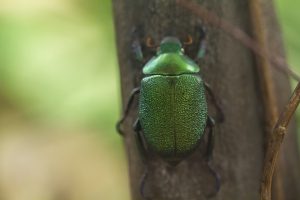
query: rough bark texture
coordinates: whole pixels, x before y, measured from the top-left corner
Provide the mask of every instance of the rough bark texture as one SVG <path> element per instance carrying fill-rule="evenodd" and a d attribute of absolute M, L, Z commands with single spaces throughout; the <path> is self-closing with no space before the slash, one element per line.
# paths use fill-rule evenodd
<path fill-rule="evenodd" d="M 210 84 L 221 105 L 225 115 L 225 122 L 216 126 L 215 136 L 216 134 L 213 164 L 214 168 L 219 172 L 222 178 L 222 187 L 218 194 L 210 199 L 235 200 L 250 200 L 259 199 L 259 192 L 264 154 L 264 111 L 253 53 L 219 29 L 207 27 L 208 44 L 208 51 L 206 57 L 201 63 L 201 74 L 204 80 Z M 176 5 L 174 0 L 114 0 L 114 8 L 117 38 L 118 54 L 120 69 L 122 89 L 123 105 L 127 102 L 131 90 L 139 85 L 142 66 L 134 60 L 130 49 L 132 37 L 131 33 L 134 27 L 140 25 L 144 26 L 145 36 L 152 36 L 157 43 L 165 36 L 173 35 L 184 39 L 188 33 L 197 38 L 198 34 L 195 28 L 201 19 L 193 15 L 187 10 Z M 175 168 L 171 168 L 158 158 L 152 158 L 146 161 L 149 170 L 149 174 L 145 184 L 145 196 L 150 199 L 161 200 L 196 200 L 207 199 L 207 195 L 214 192 L 215 187 L 214 180 L 203 158 L 206 143 L 203 139 L 197 151 L 181 163 Z M 296 141 L 295 127 L 294 125 L 285 140 L 279 169 L 282 174 L 284 193 L 287 200 L 300 199 L 300 170 Z M 137 116 L 137 101 L 136 101 L 124 126 L 125 134 L 125 142 L 128 158 L 132 196 L 134 200 L 142 199 L 139 192 L 139 183 L 145 169 L 145 166 L 137 150 L 132 128 L 133 123 Z M 213 0 L 199 0 L 198 3 L 204 6 L 248 33 L 251 33 L 251 26 L 247 1 L 229 0 L 225 1 Z M 282 44 L 278 26 L 271 1 L 265 0 L 264 8 L 268 27 L 268 34 L 272 51 L 283 56 Z M 278 96 L 279 110 L 287 103 L 290 93 L 290 88 L 287 76 L 274 69 L 275 86 Z M 194 57 L 199 41 L 198 40 L 186 50 L 189 56 Z M 210 104 L 209 108 L 210 114 L 215 115 L 214 107 Z"/>

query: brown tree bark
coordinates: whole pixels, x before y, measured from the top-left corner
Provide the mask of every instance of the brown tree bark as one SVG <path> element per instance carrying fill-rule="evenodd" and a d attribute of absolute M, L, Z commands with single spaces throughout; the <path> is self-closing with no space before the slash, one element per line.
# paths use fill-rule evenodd
<path fill-rule="evenodd" d="M 208 51 L 206 57 L 201 63 L 201 75 L 205 81 L 209 83 L 221 104 L 222 109 L 225 115 L 225 122 L 216 126 L 215 135 L 215 145 L 213 161 L 213 166 L 221 176 L 221 189 L 217 195 L 210 199 L 231 200 L 250 200 L 259 199 L 260 184 L 264 159 L 265 129 L 264 108 L 258 76 L 254 54 L 240 43 L 219 29 L 207 26 L 207 40 Z M 157 43 L 165 36 L 173 35 L 183 39 L 189 34 L 196 38 L 198 34 L 195 28 L 201 20 L 186 9 L 178 6 L 174 0 L 114 0 L 114 8 L 121 81 L 123 105 L 125 105 L 132 89 L 138 86 L 141 78 L 141 65 L 133 59 L 131 49 L 132 31 L 135 26 L 143 25 L 145 36 L 152 36 Z M 189 157 L 173 169 L 167 166 L 164 162 L 157 158 L 145 161 L 149 172 L 145 185 L 145 196 L 150 199 L 161 200 L 194 200 L 207 199 L 207 195 L 214 192 L 215 186 L 214 178 L 211 174 L 203 158 L 207 142 L 202 141 L 198 149 Z M 300 163 L 297 148 L 295 125 L 293 125 L 284 143 L 279 169 L 282 182 L 283 195 L 286 200 L 300 199 Z M 124 139 L 128 157 L 132 199 L 137 200 L 142 198 L 139 191 L 140 180 L 145 169 L 145 165 L 140 157 L 133 134 L 132 125 L 137 115 L 137 99 L 124 125 L 125 135 Z M 230 0 L 226 1 L 208 0 L 199 0 L 198 3 L 248 33 L 252 33 L 248 1 Z M 267 28 L 268 42 L 271 52 L 283 56 L 283 50 L 280 32 L 271 0 L 264 0 L 263 10 Z M 272 67 L 275 92 L 280 111 L 287 102 L 290 94 L 290 88 L 287 75 Z M 187 48 L 187 54 L 193 58 L 197 50 L 200 41 L 196 39 L 195 43 Z M 209 112 L 214 114 L 213 105 L 209 104 Z M 145 56 L 150 56 L 150 52 Z"/>

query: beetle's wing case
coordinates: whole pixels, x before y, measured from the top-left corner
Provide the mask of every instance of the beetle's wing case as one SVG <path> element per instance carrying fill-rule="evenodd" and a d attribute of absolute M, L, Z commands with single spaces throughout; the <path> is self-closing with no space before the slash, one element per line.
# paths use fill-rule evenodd
<path fill-rule="evenodd" d="M 205 97 L 205 91 L 202 79 L 198 76 L 194 74 L 183 74 L 176 76 L 171 76 L 155 75 L 144 78 L 141 83 L 141 88 L 139 108 L 139 116 L 145 139 L 150 150 L 151 150 L 159 155 L 169 162 L 178 162 L 184 158 L 195 149 L 201 137 L 204 133 L 207 117 L 207 105 Z"/>

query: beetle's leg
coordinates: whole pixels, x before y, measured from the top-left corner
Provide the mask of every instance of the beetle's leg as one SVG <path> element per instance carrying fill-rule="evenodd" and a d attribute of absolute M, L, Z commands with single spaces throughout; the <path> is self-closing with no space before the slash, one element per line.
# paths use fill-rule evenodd
<path fill-rule="evenodd" d="M 147 154 L 148 150 L 146 144 L 145 145 L 142 129 L 140 122 L 140 121 L 138 118 L 133 125 L 133 128 L 135 132 L 135 136 L 137 144 L 138 149 L 141 155 L 143 162 L 145 162 L 147 158 Z"/>
<path fill-rule="evenodd" d="M 214 193 L 208 196 L 215 196 L 218 192 L 220 189 L 221 184 L 221 180 L 220 176 L 213 168 L 211 164 L 212 157 L 213 153 L 214 145 L 214 130 L 215 122 L 213 118 L 209 116 L 208 115 L 207 123 L 208 129 L 209 127 L 208 138 L 208 142 L 206 156 L 206 160 L 210 171 L 213 175 L 215 178 L 216 184 L 215 189 L 216 189 L 215 193 Z"/>
<path fill-rule="evenodd" d="M 197 26 L 198 31 L 200 34 L 200 41 L 199 48 L 197 53 L 196 60 L 201 59 L 205 56 L 206 50 L 206 33 L 205 29 L 202 25 L 198 25 L 200 26 Z"/>
<path fill-rule="evenodd" d="M 134 54 L 135 59 L 141 62 L 143 62 L 144 58 L 142 50 L 140 41 L 138 40 L 140 39 L 136 39 L 132 42 L 132 46 L 131 46 L 133 54 Z"/>
<path fill-rule="evenodd" d="M 204 83 L 206 90 L 211 98 L 211 99 L 217 110 L 218 114 L 217 118 L 217 122 L 223 122 L 224 120 L 224 115 L 223 111 L 220 106 L 220 105 L 215 96 L 212 90 L 211 89 L 210 85 L 208 83 L 204 82 Z"/>
<path fill-rule="evenodd" d="M 213 118 L 209 116 L 208 115 L 207 122 L 207 126 L 209 130 L 208 133 L 208 142 L 206 156 L 207 162 L 211 161 L 212 160 L 212 156 L 214 147 L 214 132 L 215 122 Z"/>
<path fill-rule="evenodd" d="M 142 50 L 142 46 L 140 40 L 140 39 L 142 35 L 142 27 L 134 27 L 133 31 L 132 32 L 132 39 L 133 37 L 132 41 L 131 48 L 134 56 L 136 60 L 141 61 L 139 62 L 143 62 L 144 58 L 144 56 Z"/>
<path fill-rule="evenodd" d="M 147 178 L 148 178 L 148 168 L 149 167 L 145 166 L 145 170 L 141 178 L 140 183 L 139 189 L 140 191 L 140 195 L 145 199 L 147 199 L 145 195 L 144 190 Z"/>
<path fill-rule="evenodd" d="M 149 56 L 153 57 L 154 56 L 156 55 L 157 45 L 154 41 L 152 37 L 149 36 L 145 37 L 144 29 L 145 28 L 141 25 L 134 27 L 132 32 L 131 35 L 131 50 L 133 54 L 135 60 L 137 60 L 143 66 L 149 60 Z"/>
<path fill-rule="evenodd" d="M 142 130 L 141 124 L 139 119 L 137 119 L 134 124 L 133 127 L 135 132 L 136 142 L 137 140 L 137 145 L 143 161 L 144 163 L 146 162 L 147 152 L 147 148 L 143 139 Z M 145 197 L 144 190 L 145 186 L 148 175 L 148 168 L 146 164 L 145 166 L 145 170 L 141 178 L 139 188 L 141 196 L 145 199 L 148 199 Z"/>
<path fill-rule="evenodd" d="M 124 133 L 122 129 L 121 130 L 121 126 L 125 120 L 128 115 L 130 110 L 135 96 L 140 92 L 140 88 L 138 87 L 139 88 L 134 88 L 131 93 L 128 101 L 126 105 L 125 110 L 122 117 L 121 118 L 117 123 L 116 126 L 116 128 L 120 135 L 124 135 Z"/>

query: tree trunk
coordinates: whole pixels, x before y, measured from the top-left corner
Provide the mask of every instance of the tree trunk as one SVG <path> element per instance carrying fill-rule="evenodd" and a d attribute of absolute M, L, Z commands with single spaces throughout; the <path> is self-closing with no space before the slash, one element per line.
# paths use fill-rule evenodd
<path fill-rule="evenodd" d="M 214 169 L 221 175 L 221 190 L 211 199 L 230 200 L 252 200 L 259 199 L 259 193 L 264 157 L 264 109 L 254 54 L 220 29 L 207 26 L 207 46 L 208 50 L 205 58 L 200 64 L 202 78 L 211 85 L 212 89 L 221 105 L 223 111 L 225 115 L 225 122 L 216 126 L 214 155 L 212 163 Z M 142 66 L 134 60 L 131 50 L 132 32 L 133 28 L 143 24 L 145 36 L 151 36 L 158 44 L 164 36 L 172 35 L 183 39 L 189 34 L 195 38 L 194 44 L 187 48 L 186 53 L 191 57 L 195 56 L 199 42 L 197 38 L 198 34 L 195 28 L 202 20 L 187 10 L 177 5 L 174 0 L 114 0 L 114 8 L 117 39 L 118 54 L 120 69 L 123 103 L 123 108 L 129 97 L 131 90 L 139 85 Z M 132 199 L 137 200 L 142 198 L 139 191 L 140 180 L 145 170 L 146 164 L 149 171 L 144 188 L 144 195 L 147 199 L 164 200 L 194 200 L 207 199 L 207 196 L 215 191 L 215 180 L 203 158 L 207 142 L 201 141 L 199 148 L 189 157 L 174 168 L 170 168 L 162 160 L 155 158 L 143 162 L 137 149 L 132 127 L 137 115 L 137 99 L 123 127 L 126 133 L 124 138 L 128 157 Z M 295 126 L 294 124 L 285 140 L 279 168 L 285 200 L 300 199 L 300 164 L 297 150 Z M 244 31 L 251 34 L 251 20 L 247 1 L 229 0 L 225 1 L 211 0 L 199 0 L 198 3 L 214 12 L 224 19 L 230 22 Z M 276 18 L 271 0 L 264 0 L 264 12 L 267 25 L 267 32 L 271 51 L 283 56 L 282 43 Z M 290 93 L 288 77 L 274 68 L 272 68 L 279 110 L 287 103 Z M 209 103 L 209 111 L 213 116 L 215 113 L 214 106 Z M 149 51 L 146 56 L 150 56 Z"/>

